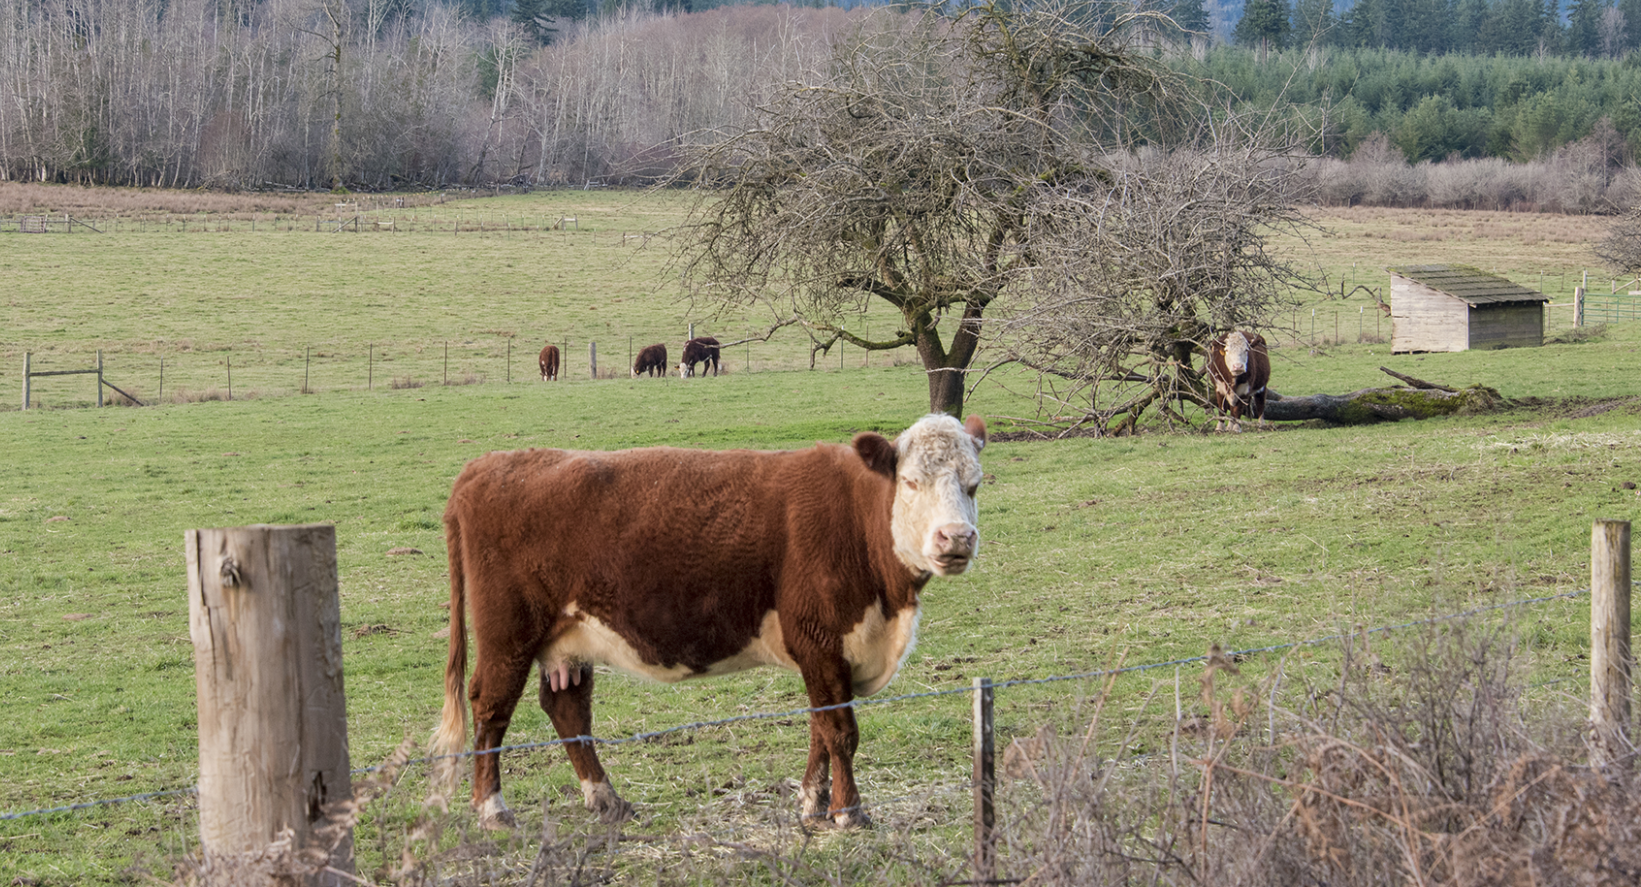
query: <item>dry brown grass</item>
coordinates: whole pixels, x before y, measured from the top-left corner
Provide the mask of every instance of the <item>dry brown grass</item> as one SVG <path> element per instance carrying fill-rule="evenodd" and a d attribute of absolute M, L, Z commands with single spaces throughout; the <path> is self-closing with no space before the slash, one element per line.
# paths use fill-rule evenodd
<path fill-rule="evenodd" d="M 208 216 L 214 219 L 245 220 L 278 216 L 305 216 L 336 215 L 338 203 L 356 204 L 360 210 L 409 205 L 422 205 L 444 199 L 440 194 L 402 195 L 336 195 L 326 192 L 236 192 L 142 188 L 94 187 L 6 182 L 0 184 L 0 217 L 33 214 L 64 214 L 87 219 L 134 219 L 159 220 Z"/>
<path fill-rule="evenodd" d="M 1557 275 L 1547 286 L 1553 292 L 1564 283 L 1568 288 L 1580 282 L 1569 270 L 1588 269 L 1593 288 L 1597 277 L 1605 284 L 1607 271 L 1591 249 L 1604 235 L 1612 219 L 1597 216 L 1444 209 L 1408 209 L 1359 207 L 1312 207 L 1305 214 L 1319 228 L 1302 243 L 1284 238 L 1276 246 L 1302 263 L 1318 265 L 1334 279 L 1348 279 L 1376 286 L 1383 282 L 1382 270 L 1387 266 L 1430 263 L 1466 264 L 1508 276 L 1528 286 L 1537 286 L 1539 273 Z"/>
<path fill-rule="evenodd" d="M 1629 765 L 1600 769 L 1586 764 L 1580 704 L 1528 703 L 1515 670 L 1516 646 L 1508 630 L 1451 624 L 1399 645 L 1357 638 L 1341 648 L 1342 660 L 1319 670 L 1314 654 L 1299 655 L 1263 679 L 1247 677 L 1215 647 L 1198 677 L 1156 683 L 1147 705 L 1173 710 L 1171 734 L 1152 754 L 1134 755 L 1133 711 L 1106 705 L 1110 687 L 1095 696 L 1086 729 L 1066 737 L 1047 727 L 1007 748 L 998 792 L 997 883 L 1218 885 L 1327 884 L 1336 887 L 1401 884 L 1441 887 L 1527 887 L 1531 885 L 1632 885 L 1641 881 L 1641 780 Z M 873 808 L 878 826 L 862 832 L 813 831 L 794 819 L 789 786 L 724 785 L 694 818 L 665 825 L 633 823 L 614 833 L 571 811 L 556 821 L 544 803 L 541 828 L 504 834 L 474 832 L 470 815 L 433 806 L 376 818 L 382 865 L 366 876 L 377 884 L 721 883 L 756 878 L 788 884 L 839 884 L 870 880 L 909 885 L 970 883 L 966 826 L 967 786 L 916 789 Z M 236 875 L 316 871 L 324 853 L 291 848 L 288 841 L 213 871 L 195 858 L 177 867 L 184 883 L 247 883 Z M 355 825 L 363 808 L 385 794 L 411 753 L 407 744 L 356 792 L 356 801 L 330 809 L 328 836 Z"/>

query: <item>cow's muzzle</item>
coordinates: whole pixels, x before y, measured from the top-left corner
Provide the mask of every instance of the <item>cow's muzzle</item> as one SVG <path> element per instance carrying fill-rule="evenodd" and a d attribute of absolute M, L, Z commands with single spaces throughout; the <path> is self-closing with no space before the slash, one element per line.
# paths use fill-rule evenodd
<path fill-rule="evenodd" d="M 934 572 L 940 575 L 955 575 L 964 572 L 969 565 L 978 545 L 978 532 L 973 526 L 965 523 L 952 523 L 935 529 L 931 536 L 929 558 Z"/>

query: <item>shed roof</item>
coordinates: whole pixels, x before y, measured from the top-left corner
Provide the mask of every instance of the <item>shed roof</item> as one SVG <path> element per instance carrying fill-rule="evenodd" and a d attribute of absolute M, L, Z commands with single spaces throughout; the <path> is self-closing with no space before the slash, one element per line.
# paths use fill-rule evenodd
<path fill-rule="evenodd" d="M 1541 292 L 1514 283 L 1505 278 L 1465 265 L 1427 264 L 1386 268 L 1390 273 L 1410 279 L 1466 302 L 1472 308 L 1480 305 L 1548 301 L 1549 297 Z"/>

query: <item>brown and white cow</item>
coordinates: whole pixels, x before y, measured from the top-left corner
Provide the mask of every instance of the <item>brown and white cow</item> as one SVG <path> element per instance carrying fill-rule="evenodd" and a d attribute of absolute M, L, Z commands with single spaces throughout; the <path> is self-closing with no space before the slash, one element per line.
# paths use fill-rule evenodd
<path fill-rule="evenodd" d="M 681 360 L 677 368 L 680 378 L 689 378 L 695 375 L 696 364 L 706 364 L 702 371 L 703 377 L 709 368 L 715 376 L 719 374 L 720 358 L 720 342 L 713 337 L 703 336 L 687 340 L 684 346 Z"/>
<path fill-rule="evenodd" d="M 542 381 L 557 380 L 559 371 L 560 355 L 558 347 L 552 344 L 547 344 L 540 353 L 538 360 Z"/>
<path fill-rule="evenodd" d="M 1207 368 L 1212 387 L 1211 395 L 1216 412 L 1216 432 L 1228 421 L 1234 431 L 1241 432 L 1240 418 L 1245 414 L 1254 418 L 1263 427 L 1268 382 L 1270 377 L 1270 364 L 1265 340 L 1255 332 L 1232 331 L 1215 339 L 1210 343 Z"/>
<path fill-rule="evenodd" d="M 780 666 L 800 673 L 812 708 L 837 706 L 884 689 L 914 646 L 922 589 L 931 577 L 961 574 L 978 550 L 976 491 L 982 479 L 979 455 L 987 436 L 982 420 L 926 416 L 893 440 L 862 432 L 847 446 L 823 443 L 798 451 L 700 451 L 662 447 L 606 452 L 541 449 L 492 453 L 471 461 L 456 481 L 445 514 L 451 583 L 449 648 L 442 722 L 434 740 L 436 754 L 455 755 L 466 743 L 468 701 L 475 731 L 472 802 L 487 827 L 508 827 L 515 822 L 502 798 L 497 755 L 483 752 L 500 747 L 533 662 L 540 664 L 539 702 L 563 740 L 592 735 L 593 664 L 664 682 L 725 674 L 761 665 Z M 848 826 L 868 823 L 853 774 L 858 731 L 852 706 L 812 712 L 810 754 L 801 786 L 802 815 Z M 588 808 L 610 823 L 630 816 L 631 808 L 612 788 L 589 740 L 565 743 Z M 472 680 L 464 692 L 469 611 L 476 651 Z M 449 759 L 437 783 L 447 794 L 455 789 L 455 766 Z"/>
<path fill-rule="evenodd" d="M 633 378 L 647 374 L 653 376 L 665 376 L 667 371 L 667 350 L 665 345 L 659 343 L 643 347 L 639 352 L 635 361 L 632 372 Z"/>

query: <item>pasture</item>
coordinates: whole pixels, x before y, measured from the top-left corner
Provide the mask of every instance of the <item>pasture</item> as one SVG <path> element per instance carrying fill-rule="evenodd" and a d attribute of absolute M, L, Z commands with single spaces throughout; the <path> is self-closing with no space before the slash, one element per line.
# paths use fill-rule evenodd
<path fill-rule="evenodd" d="M 813 371 L 801 333 L 725 349 L 726 376 L 692 380 L 627 378 L 626 341 L 680 347 L 689 324 L 728 343 L 764 317 L 707 314 L 666 282 L 663 243 L 621 233 L 660 230 L 678 209 L 677 196 L 568 192 L 444 204 L 444 212 L 576 215 L 576 231 L 343 232 L 220 230 L 0 236 L 0 269 L 10 284 L 0 331 L 0 701 L 0 813 L 186 788 L 195 781 L 196 723 L 182 546 L 186 528 L 323 521 L 337 526 L 351 755 L 355 768 L 378 764 L 407 736 L 425 741 L 440 706 L 447 588 L 440 517 L 452 481 L 466 461 L 489 450 L 541 446 L 608 449 L 647 445 L 784 448 L 902 429 L 926 409 L 926 385 L 911 355 L 828 354 Z M 1641 518 L 1641 324 L 1618 325 L 1542 349 L 1391 357 L 1385 344 L 1327 341 L 1298 325 L 1272 338 L 1273 388 L 1286 393 L 1344 392 L 1389 382 L 1377 367 L 1454 385 L 1489 384 L 1515 403 L 1501 414 L 1359 428 L 1290 427 L 1233 436 L 1184 429 L 1113 440 L 997 441 L 982 454 L 981 553 L 971 573 L 927 587 L 918 646 L 885 695 L 961 689 L 976 675 L 1002 680 L 1055 676 L 1307 639 L 1585 588 L 1591 520 Z M 961 875 L 967 837 L 968 698 L 958 694 L 862 708 L 858 773 L 879 837 L 830 833 L 809 844 L 791 827 L 808 734 L 801 716 L 704 728 L 601 752 L 619 791 L 641 809 L 636 843 L 600 857 L 633 882 L 681 879 L 675 836 L 699 833 L 762 848 L 797 841 L 828 878 L 894 871 L 908 884 Z M 1592 262 L 1575 236 L 1590 220 L 1372 210 L 1322 218 L 1336 233 L 1293 245 L 1337 281 L 1397 261 L 1450 261 L 1571 284 Z M 84 884 L 163 878 L 196 841 L 189 795 L 0 821 L 0 884 Z M 602 676 L 594 716 L 599 736 L 614 737 L 803 705 L 797 676 L 767 670 L 672 687 Z M 1537 717 L 1580 717 L 1588 640 L 1587 598 L 1509 611 Z M 469 836 L 529 870 L 546 809 L 565 831 L 593 831 L 560 750 L 516 752 L 502 762 L 510 800 L 526 825 L 511 837 Z M 1122 722 L 1105 753 L 1143 754 L 1165 747 L 1179 680 L 1189 708 L 1197 680 L 1170 670 L 1118 680 L 1105 718 Z M 999 747 L 1048 723 L 1077 733 L 1098 686 L 1075 681 L 998 693 Z M 87 367 L 101 348 L 111 381 L 140 396 L 156 394 L 164 356 L 166 401 L 157 407 L 89 409 L 86 376 L 36 383 L 45 410 L 17 410 L 23 352 L 52 368 Z M 359 826 L 360 874 L 396 858 L 426 774 L 413 766 L 395 793 Z M 967 406 L 1005 433 L 1038 414 L 1024 378 L 1001 373 L 977 387 Z M 535 353 L 543 342 L 570 340 L 564 383 L 536 382 Z M 527 698 L 507 738 L 513 743 L 552 740 L 552 727 Z M 617 367 L 616 378 L 589 379 L 586 342 Z M 1273 664 L 1250 658 L 1239 681 L 1255 687 Z M 1313 304 L 1358 315 L 1363 296 Z M 1317 651 L 1289 667 L 1320 668 L 1337 657 Z"/>

